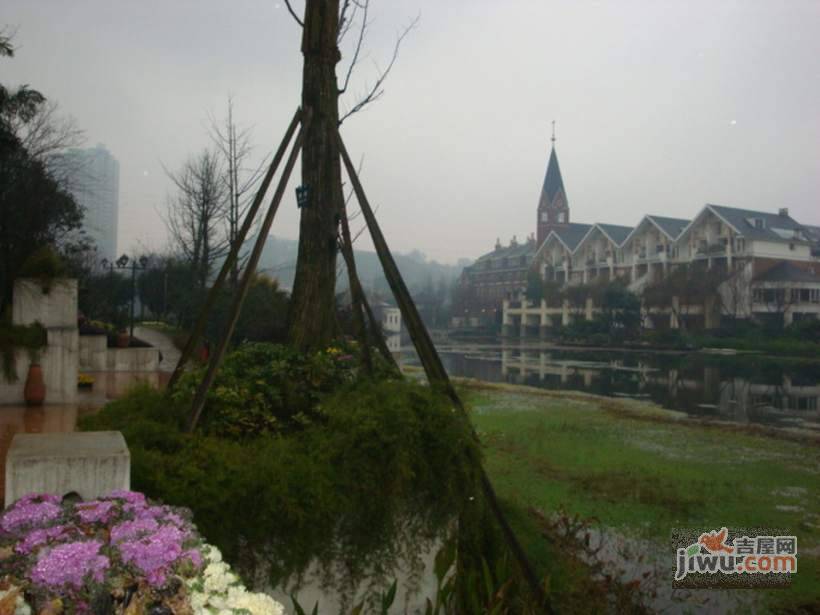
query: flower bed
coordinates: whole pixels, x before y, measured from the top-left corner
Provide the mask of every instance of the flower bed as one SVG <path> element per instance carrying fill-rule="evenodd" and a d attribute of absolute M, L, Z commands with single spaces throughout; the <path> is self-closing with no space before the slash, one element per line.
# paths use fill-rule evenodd
<path fill-rule="evenodd" d="M 282 606 L 266 595 L 247 592 L 225 563 L 217 549 L 204 543 L 190 519 L 190 511 L 151 503 L 139 492 L 118 491 L 105 498 L 90 501 L 64 502 L 54 495 L 34 494 L 21 498 L 0 515 L 0 613 L 22 615 L 32 613 L 94 613 L 170 615 L 240 614 L 247 615 L 275 615 L 283 612 Z"/>

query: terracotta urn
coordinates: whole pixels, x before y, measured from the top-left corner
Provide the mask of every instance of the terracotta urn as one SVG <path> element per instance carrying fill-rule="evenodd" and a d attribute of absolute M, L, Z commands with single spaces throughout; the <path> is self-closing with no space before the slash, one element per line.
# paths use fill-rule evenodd
<path fill-rule="evenodd" d="M 117 334 L 116 343 L 118 348 L 125 348 L 129 347 L 130 341 L 130 334 L 126 331 L 122 331 Z"/>
<path fill-rule="evenodd" d="M 24 390 L 24 398 L 27 405 L 32 406 L 39 406 L 43 404 L 45 399 L 46 391 L 42 368 L 38 362 L 30 364 Z"/>

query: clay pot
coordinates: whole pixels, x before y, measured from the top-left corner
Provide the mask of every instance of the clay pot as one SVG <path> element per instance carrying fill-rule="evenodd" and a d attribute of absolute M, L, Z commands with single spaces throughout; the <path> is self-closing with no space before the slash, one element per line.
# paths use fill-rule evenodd
<path fill-rule="evenodd" d="M 41 406 L 44 402 L 46 393 L 46 389 L 41 366 L 37 362 L 30 365 L 24 389 L 24 398 L 27 405 L 32 406 Z"/>
<path fill-rule="evenodd" d="M 199 361 L 203 363 L 207 363 L 209 359 L 209 349 L 207 345 L 201 345 L 198 350 L 197 353 Z"/>
<path fill-rule="evenodd" d="M 129 332 L 123 331 L 117 334 L 116 344 L 118 348 L 127 348 L 130 343 L 130 337 Z"/>

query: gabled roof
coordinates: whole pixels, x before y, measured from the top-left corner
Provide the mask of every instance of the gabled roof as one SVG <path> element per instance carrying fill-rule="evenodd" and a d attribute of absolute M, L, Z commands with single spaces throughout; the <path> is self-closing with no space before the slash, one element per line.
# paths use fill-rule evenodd
<path fill-rule="evenodd" d="M 820 276 L 816 275 L 811 272 L 796 266 L 788 261 L 783 261 L 759 276 L 754 280 L 757 282 L 803 282 L 820 284 Z"/>
<path fill-rule="evenodd" d="M 574 252 L 577 247 L 592 227 L 592 225 L 579 223 L 569 223 L 568 225 L 552 229 L 539 247 L 536 255 L 541 252 L 553 237 L 563 245 L 569 252 Z"/>
<path fill-rule="evenodd" d="M 616 246 L 620 247 L 634 229 L 632 227 L 608 224 L 596 223 L 596 225 Z"/>
<path fill-rule="evenodd" d="M 651 215 L 647 215 L 646 218 L 654 224 L 671 239 L 676 239 L 683 231 L 687 227 L 691 221 L 686 219 L 682 219 Z"/>
<path fill-rule="evenodd" d="M 558 240 L 570 251 L 574 251 L 592 227 L 592 225 L 579 223 L 570 223 L 563 227 L 553 229 L 550 233 L 550 235 L 555 235 Z M 548 234 L 547 240 L 544 241 L 545 245 L 549 238 Z"/>
<path fill-rule="evenodd" d="M 666 235 L 670 239 L 674 241 L 678 238 L 683 231 L 691 222 L 690 220 L 651 215 L 645 215 L 638 224 L 631 231 L 626 239 L 622 242 L 622 246 L 632 239 L 645 225 L 650 224 Z"/>
<path fill-rule="evenodd" d="M 772 213 L 728 207 L 719 205 L 707 204 L 705 208 L 711 211 L 744 237 L 754 240 L 781 242 L 806 241 L 806 237 L 800 224 L 787 214 Z M 762 229 L 755 226 L 754 220 L 762 220 Z"/>
<path fill-rule="evenodd" d="M 548 204 L 552 203 L 557 193 L 561 190 L 566 195 L 556 153 L 554 146 L 552 147 L 546 173 L 542 188 L 542 201 Z"/>

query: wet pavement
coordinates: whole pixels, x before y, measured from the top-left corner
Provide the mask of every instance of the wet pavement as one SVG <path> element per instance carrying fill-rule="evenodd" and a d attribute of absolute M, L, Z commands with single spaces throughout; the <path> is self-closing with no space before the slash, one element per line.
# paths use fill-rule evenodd
<path fill-rule="evenodd" d="M 139 383 L 145 383 L 158 388 L 165 387 L 179 357 L 179 352 L 171 343 L 169 338 L 162 333 L 143 327 L 136 327 L 135 336 L 159 348 L 163 356 L 157 372 L 80 372 L 93 378 L 93 385 L 89 388 L 79 388 L 76 404 L 47 404 L 37 407 L 30 407 L 23 405 L 0 405 L 0 502 L 5 496 L 5 469 L 7 452 L 16 433 L 63 433 L 75 431 L 79 419 L 86 415 L 96 413 L 107 403 L 124 395 L 130 388 Z"/>

